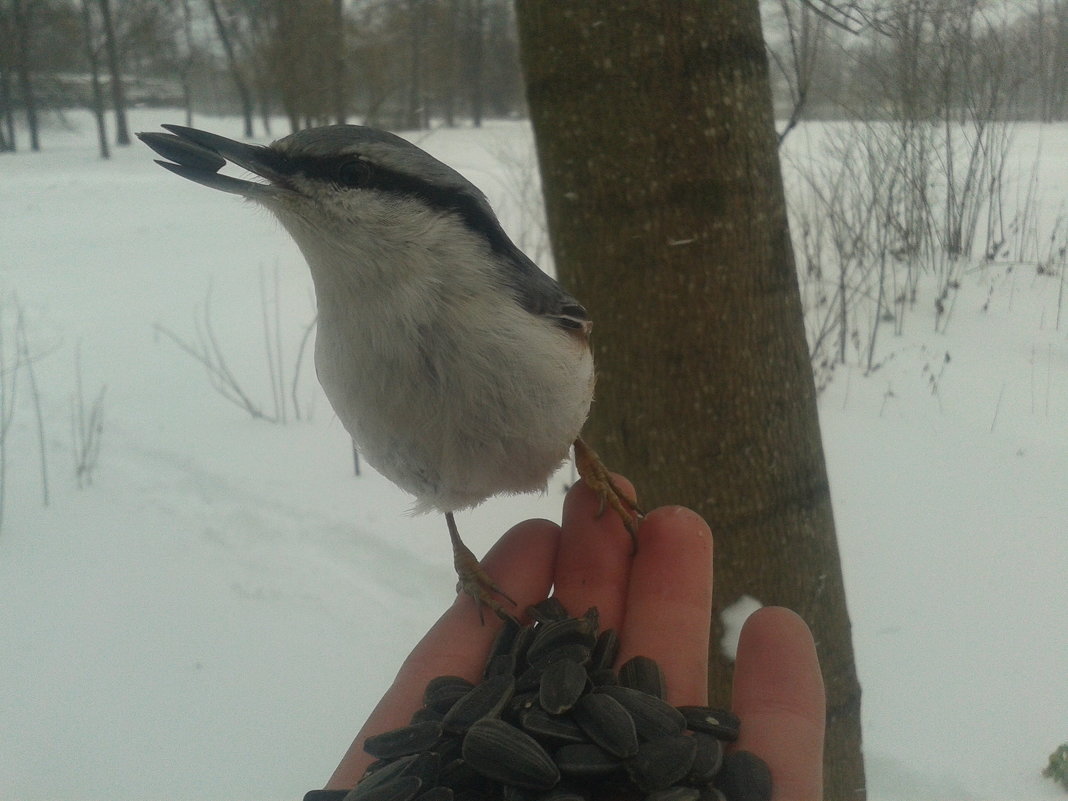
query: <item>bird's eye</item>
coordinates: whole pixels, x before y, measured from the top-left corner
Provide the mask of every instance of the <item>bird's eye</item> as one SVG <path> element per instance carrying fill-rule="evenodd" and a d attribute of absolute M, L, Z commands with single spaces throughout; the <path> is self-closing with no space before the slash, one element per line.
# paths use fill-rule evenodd
<path fill-rule="evenodd" d="M 341 164 L 338 170 L 338 180 L 341 185 L 357 187 L 366 185 L 370 180 L 374 171 L 373 165 L 369 162 L 363 159 L 352 159 Z"/>

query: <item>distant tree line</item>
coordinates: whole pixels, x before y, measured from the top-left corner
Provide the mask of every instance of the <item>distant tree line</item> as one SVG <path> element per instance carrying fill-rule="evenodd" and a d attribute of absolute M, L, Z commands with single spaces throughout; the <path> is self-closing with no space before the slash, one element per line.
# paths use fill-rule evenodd
<path fill-rule="evenodd" d="M 23 129 L 32 149 L 40 146 L 38 114 L 77 105 L 95 107 L 103 131 L 105 105 L 115 115 L 115 143 L 128 143 L 124 113 L 126 103 L 182 106 L 193 113 L 241 113 L 249 137 L 258 123 L 270 135 L 272 117 L 283 114 L 292 129 L 334 121 L 359 120 L 378 126 L 408 129 L 525 114 L 512 0 L 58 0 L 0 0 L 0 150 L 13 149 Z M 946 112 L 987 104 L 990 118 L 1068 120 L 1068 0 L 762 0 L 777 106 L 784 134 L 802 118 L 943 118 Z"/>
<path fill-rule="evenodd" d="M 1027 119 L 1045 122 L 1068 119 L 1068 0 L 762 0 L 779 117 L 794 122 L 800 119 L 940 119 L 947 115 L 962 117 L 980 110 L 990 119 Z"/>
<path fill-rule="evenodd" d="M 422 128 L 432 124 L 480 124 L 484 118 L 524 114 L 524 105 L 513 10 L 510 0 L 139 0 L 0 0 L 0 150 L 15 148 L 19 131 L 25 130 L 33 149 L 39 148 L 39 113 L 76 106 L 95 107 L 102 120 L 105 105 L 116 115 L 116 144 L 122 144 L 126 103 L 182 106 L 193 113 L 241 113 L 249 137 L 258 123 L 270 135 L 272 116 L 284 115 L 291 130 L 315 124 L 357 120 L 385 127 Z"/>

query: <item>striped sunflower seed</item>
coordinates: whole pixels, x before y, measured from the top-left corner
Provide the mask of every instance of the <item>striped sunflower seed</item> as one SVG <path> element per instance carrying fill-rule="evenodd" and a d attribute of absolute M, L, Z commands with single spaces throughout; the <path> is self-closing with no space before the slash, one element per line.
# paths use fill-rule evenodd
<path fill-rule="evenodd" d="M 542 674 L 539 691 L 539 702 L 542 708 L 551 715 L 559 715 L 571 709 L 586 689 L 588 681 L 586 670 L 574 660 L 564 658 L 549 664 Z"/>
<path fill-rule="evenodd" d="M 680 710 L 660 699 L 635 689 L 619 686 L 604 686 L 597 688 L 596 693 L 608 696 L 619 702 L 633 718 L 638 737 L 646 740 L 658 737 L 681 734 L 686 728 L 686 719 Z"/>
<path fill-rule="evenodd" d="M 467 730 L 473 723 L 484 718 L 496 717 L 512 697 L 515 689 L 515 678 L 511 675 L 500 675 L 487 679 L 475 687 L 454 703 L 444 717 L 441 724 L 446 732 L 459 733 Z"/>
<path fill-rule="evenodd" d="M 619 667 L 619 685 L 641 691 L 657 698 L 664 699 L 666 695 L 665 679 L 662 670 L 656 661 L 648 657 L 639 655 L 632 658 Z"/>
<path fill-rule="evenodd" d="M 498 719 L 486 718 L 471 724 L 464 737 L 462 751 L 464 761 L 474 770 L 492 780 L 524 789 L 548 790 L 560 780 L 560 770 L 545 749 L 528 735 L 512 725 Z"/>
<path fill-rule="evenodd" d="M 699 731 L 711 734 L 722 740 L 733 741 L 738 738 L 740 729 L 740 721 L 738 717 L 727 710 L 704 706 L 682 706 L 677 708 L 685 718 L 687 728 L 693 731 Z"/>
<path fill-rule="evenodd" d="M 618 701 L 606 694 L 597 693 L 583 696 L 575 705 L 572 714 L 575 721 L 594 743 L 615 756 L 625 758 L 634 756 L 638 750 L 637 735 L 632 717 Z"/>
<path fill-rule="evenodd" d="M 368 754 L 380 759 L 389 759 L 418 753 L 432 747 L 442 735 L 442 723 L 438 721 L 426 721 L 402 727 L 367 738 L 363 747 Z"/>

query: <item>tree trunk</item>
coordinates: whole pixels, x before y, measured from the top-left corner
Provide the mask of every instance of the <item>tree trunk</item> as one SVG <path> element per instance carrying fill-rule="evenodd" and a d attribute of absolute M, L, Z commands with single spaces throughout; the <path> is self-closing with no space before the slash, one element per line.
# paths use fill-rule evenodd
<path fill-rule="evenodd" d="M 560 280 L 588 307 L 595 322 L 598 392 L 587 434 L 608 464 L 634 480 L 645 506 L 682 502 L 707 517 L 716 538 L 715 608 L 720 611 L 744 594 L 800 612 L 814 631 L 828 690 L 828 741 L 825 756 L 826 799 L 862 799 L 865 791 L 860 741 L 860 699 L 798 288 L 789 236 L 757 0 L 622 0 L 609 7 L 593 0 L 519 0 L 518 13 L 530 109 L 538 146 L 549 223 Z M 725 703 L 729 695 L 732 665 L 720 654 L 721 621 L 714 617 L 709 691 L 714 702 Z"/>
<path fill-rule="evenodd" d="M 343 0 L 333 0 L 333 12 L 335 29 L 332 34 L 334 38 L 334 84 L 333 88 L 334 104 L 334 121 L 338 124 L 345 124 L 347 120 L 347 105 L 346 30 Z"/>
<path fill-rule="evenodd" d="M 467 53 L 467 79 L 470 93 L 469 100 L 471 112 L 472 123 L 475 128 L 481 127 L 483 114 L 484 54 L 484 9 L 483 0 L 471 0 L 471 5 L 469 21 L 469 41 Z"/>
<path fill-rule="evenodd" d="M 216 0 L 209 0 L 209 6 L 218 35 L 223 46 L 230 72 L 240 99 L 244 122 L 244 136 L 250 139 L 253 135 L 253 105 L 251 93 L 241 71 L 233 45 L 220 11 Z"/>
<path fill-rule="evenodd" d="M 131 142 L 127 123 L 125 99 L 118 51 L 110 5 L 110 0 L 99 0 L 105 38 L 105 48 L 108 60 L 108 66 L 111 78 L 111 90 L 116 122 L 116 144 L 122 146 L 128 146 Z"/>
<path fill-rule="evenodd" d="M 11 64 L 7 58 L 0 58 L 0 152 L 16 151 L 14 114 L 14 102 L 11 81 Z M 9 42 L 13 40 L 14 36 L 6 14 L 0 14 L 0 37 Z"/>
<path fill-rule="evenodd" d="M 31 150 L 40 151 L 39 126 L 36 105 L 36 100 L 31 76 L 30 61 L 32 30 L 33 26 L 29 17 L 29 12 L 25 7 L 22 0 L 12 0 L 13 21 L 15 34 L 16 68 L 20 93 L 25 111 L 30 138 Z M 12 133 L 11 141 L 13 150 L 15 140 Z"/>
<path fill-rule="evenodd" d="M 97 128 L 100 157 L 107 160 L 111 157 L 107 140 L 105 110 L 102 90 L 99 73 L 99 68 L 90 5 L 90 0 L 82 0 L 82 14 L 87 58 L 90 70 L 92 93 L 92 106 Z"/>
<path fill-rule="evenodd" d="M 422 80 L 422 59 L 425 24 L 420 0 L 408 0 L 409 50 L 409 78 L 406 120 L 405 127 L 409 129 L 421 129 L 427 126 L 423 125 L 424 111 Z"/>
<path fill-rule="evenodd" d="M 183 27 L 183 38 L 185 43 L 186 55 L 181 59 L 180 74 L 185 112 L 185 124 L 188 128 L 193 126 L 193 84 L 197 63 L 197 51 L 192 32 L 192 11 L 188 0 L 181 0 L 181 4 Z"/>

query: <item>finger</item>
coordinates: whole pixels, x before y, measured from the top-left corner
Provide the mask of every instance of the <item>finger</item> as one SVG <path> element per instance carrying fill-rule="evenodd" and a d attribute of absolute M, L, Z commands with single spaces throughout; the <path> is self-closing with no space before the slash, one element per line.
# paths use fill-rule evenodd
<path fill-rule="evenodd" d="M 621 639 L 620 664 L 636 654 L 654 658 L 664 671 L 669 700 L 673 705 L 704 704 L 707 698 L 708 649 L 712 596 L 712 537 L 706 522 L 695 513 L 682 507 L 663 507 L 649 513 L 640 525 L 638 551 L 632 562 Z"/>
<path fill-rule="evenodd" d="M 618 628 L 621 621 L 632 552 L 632 541 L 619 516 L 609 509 L 601 513 L 601 500 L 584 482 L 579 482 L 569 491 L 564 504 L 560 542 L 557 554 L 554 594 L 572 616 L 580 616 L 593 605 L 598 607 L 601 629 Z M 613 476 L 623 492 L 633 495 L 633 487 L 625 478 Z"/>
<path fill-rule="evenodd" d="M 373 759 L 361 750 L 366 737 L 406 725 L 414 711 L 422 705 L 423 692 L 430 679 L 440 675 L 459 675 L 474 681 L 480 676 L 490 647 L 502 624 L 494 614 L 486 615 L 486 624 L 481 626 L 477 609 L 469 597 L 461 594 L 406 659 L 393 683 L 363 726 L 328 783 L 327 788 L 352 788 Z M 550 590 L 560 528 L 547 520 L 528 520 L 513 527 L 492 548 L 482 562 L 487 571 L 515 600 L 520 609 L 544 599 Z"/>
<path fill-rule="evenodd" d="M 802 619 L 790 610 L 776 607 L 766 607 L 753 614 L 744 625 L 740 638 L 733 685 L 733 708 L 742 721 L 741 734 L 736 747 L 754 752 L 767 761 L 772 772 L 775 801 L 792 801 L 822 797 L 822 759 L 825 713 L 824 686 L 811 633 Z"/>

